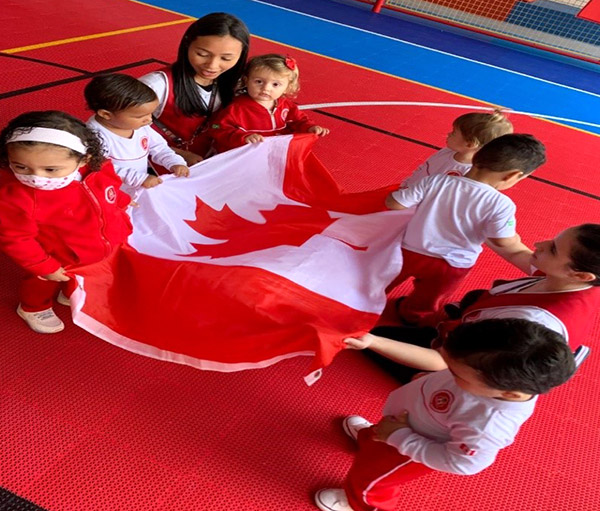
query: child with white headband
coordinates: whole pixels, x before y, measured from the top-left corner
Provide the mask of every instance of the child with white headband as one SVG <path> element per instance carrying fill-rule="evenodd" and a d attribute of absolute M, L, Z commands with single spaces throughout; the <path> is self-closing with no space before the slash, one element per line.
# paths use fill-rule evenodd
<path fill-rule="evenodd" d="M 38 111 L 23 114 L 10 121 L 0 134 L 0 249 L 28 272 L 20 287 L 17 314 L 35 331 L 41 333 L 55 333 L 64 329 L 64 325 L 52 309 L 54 299 L 65 306 L 69 304 L 68 298 L 76 286 L 70 272 L 77 267 L 101 261 L 126 240 L 131 231 L 131 224 L 125 210 L 132 200 L 119 189 L 121 182 L 110 161 L 104 159 L 100 140 L 83 122 L 65 113 L 57 111 Z"/>

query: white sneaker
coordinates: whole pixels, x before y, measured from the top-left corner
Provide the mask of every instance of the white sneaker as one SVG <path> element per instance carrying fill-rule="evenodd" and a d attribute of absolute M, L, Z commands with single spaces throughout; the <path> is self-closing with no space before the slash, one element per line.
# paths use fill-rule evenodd
<path fill-rule="evenodd" d="M 64 324 L 51 308 L 42 311 L 34 312 L 27 312 L 22 309 L 20 303 L 17 309 L 17 313 L 28 325 L 35 332 L 47 334 L 61 332 L 64 328 Z"/>
<path fill-rule="evenodd" d="M 62 305 L 70 307 L 71 301 L 70 303 L 70 299 L 65 296 L 61 290 L 58 295 L 56 299 L 56 302 Z"/>
<path fill-rule="evenodd" d="M 345 433 L 350 437 L 355 440 L 357 439 L 358 433 L 361 429 L 364 429 L 372 426 L 373 424 L 362 417 L 357 415 L 347 416 L 343 421 L 343 428 Z"/>
<path fill-rule="evenodd" d="M 349 504 L 345 493 L 343 489 L 321 489 L 315 495 L 315 503 L 318 508 L 323 511 L 353 511 Z"/>

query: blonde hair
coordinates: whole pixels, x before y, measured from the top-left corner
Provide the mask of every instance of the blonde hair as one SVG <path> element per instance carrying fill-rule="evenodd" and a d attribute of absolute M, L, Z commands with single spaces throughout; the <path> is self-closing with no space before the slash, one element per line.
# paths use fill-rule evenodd
<path fill-rule="evenodd" d="M 453 123 L 453 127 L 459 130 L 467 143 L 473 143 L 482 146 L 500 136 L 513 133 L 513 128 L 512 124 L 499 108 L 492 113 L 472 113 L 464 114 L 455 119 Z"/>
<path fill-rule="evenodd" d="M 261 68 L 269 69 L 275 73 L 285 76 L 289 81 L 288 87 L 284 95 L 287 97 L 293 97 L 297 95 L 300 89 L 299 76 L 299 70 L 295 59 L 289 56 L 273 53 L 256 56 L 249 60 L 244 71 L 243 76 L 247 79 L 252 71 Z"/>

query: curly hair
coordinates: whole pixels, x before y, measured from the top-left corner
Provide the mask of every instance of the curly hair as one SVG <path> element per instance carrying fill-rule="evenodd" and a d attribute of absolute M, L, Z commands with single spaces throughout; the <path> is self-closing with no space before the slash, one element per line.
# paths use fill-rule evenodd
<path fill-rule="evenodd" d="M 26 146 L 44 145 L 48 146 L 63 147 L 58 145 L 42 142 L 29 141 L 7 142 L 13 135 L 17 131 L 27 132 L 28 129 L 39 127 L 55 129 L 65 131 L 80 138 L 86 149 L 85 155 L 66 147 L 72 157 L 80 161 L 87 157 L 87 166 L 94 171 L 99 170 L 105 159 L 101 142 L 97 135 L 80 120 L 62 111 L 48 110 L 50 111 L 33 111 L 22 114 L 11 120 L 8 124 L 0 133 L 0 164 L 8 165 L 7 145 L 12 144 Z"/>

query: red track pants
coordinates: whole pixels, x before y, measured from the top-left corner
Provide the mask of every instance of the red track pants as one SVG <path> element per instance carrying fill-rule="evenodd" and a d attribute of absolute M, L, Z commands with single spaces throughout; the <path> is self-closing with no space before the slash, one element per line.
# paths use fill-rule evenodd
<path fill-rule="evenodd" d="M 390 292 L 401 283 L 409 278 L 414 277 L 413 283 L 414 287 L 413 291 L 401 301 L 398 310 L 400 317 L 406 321 L 421 326 L 437 326 L 427 321 L 450 296 L 469 272 L 471 268 L 456 268 L 451 266 L 442 258 L 433 257 L 402 249 L 403 263 L 401 274 L 386 288 Z"/>
<path fill-rule="evenodd" d="M 394 511 L 397 506 L 402 484 L 433 471 L 428 467 L 422 464 L 413 462 L 410 458 L 400 454 L 395 448 L 383 442 L 377 442 L 372 439 L 372 428 L 366 428 L 358 432 L 358 451 L 351 468 L 345 480 L 344 489 L 350 505 L 354 511 L 373 511 L 377 509 L 384 511 Z"/>
<path fill-rule="evenodd" d="M 53 301 L 60 289 L 68 298 L 76 288 L 76 281 L 72 278 L 68 281 L 62 282 L 42 280 L 35 276 L 28 276 L 21 283 L 19 291 L 19 296 L 22 309 L 27 312 L 36 312 L 48 309 L 53 306 Z"/>

